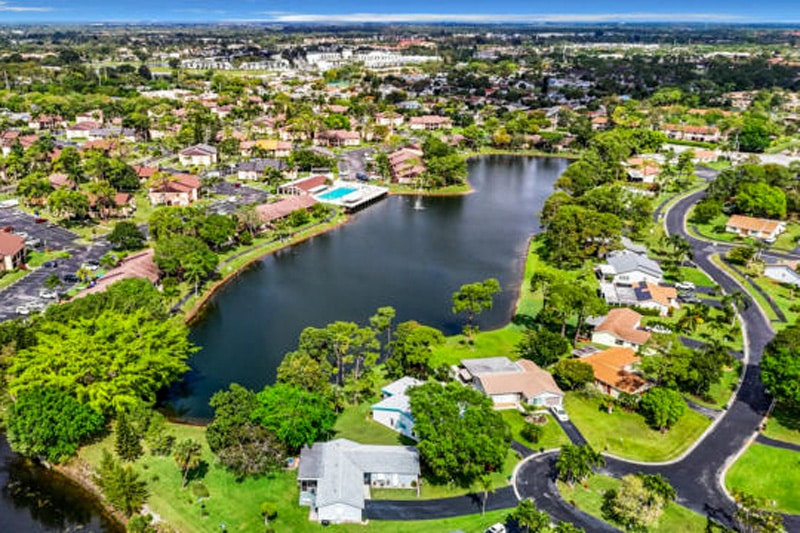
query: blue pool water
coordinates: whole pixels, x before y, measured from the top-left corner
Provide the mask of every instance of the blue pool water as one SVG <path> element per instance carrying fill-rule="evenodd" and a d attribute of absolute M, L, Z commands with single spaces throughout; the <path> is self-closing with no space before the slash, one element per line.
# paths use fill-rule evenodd
<path fill-rule="evenodd" d="M 319 200 L 336 200 L 341 198 L 351 193 L 356 191 L 357 189 L 353 188 L 343 187 L 339 187 L 319 196 L 318 197 Z"/>

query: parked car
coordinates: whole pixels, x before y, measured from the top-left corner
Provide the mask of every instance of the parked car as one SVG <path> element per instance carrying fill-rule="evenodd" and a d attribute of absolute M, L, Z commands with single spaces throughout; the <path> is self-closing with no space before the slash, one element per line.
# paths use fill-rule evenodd
<path fill-rule="evenodd" d="M 29 308 L 25 305 L 21 305 L 16 307 L 15 311 L 18 315 L 22 315 L 24 316 L 29 314 L 30 312 Z"/>
<path fill-rule="evenodd" d="M 94 260 L 89 260 L 84 263 L 83 266 L 84 267 L 92 271 L 95 271 L 99 269 L 101 265 L 98 261 Z"/>
<path fill-rule="evenodd" d="M 32 311 L 37 311 L 42 312 L 46 309 L 47 305 L 46 303 L 39 301 L 35 301 L 28 304 L 27 305 L 28 309 Z"/>
<path fill-rule="evenodd" d="M 505 533 L 508 531 L 507 530 L 504 524 L 500 523 L 496 523 L 491 526 L 485 530 L 485 533 Z"/>
<path fill-rule="evenodd" d="M 356 178 L 359 180 L 364 181 L 368 181 L 369 178 L 368 178 L 367 174 L 361 172 L 357 172 L 359 173 L 356 173 Z"/>
<path fill-rule="evenodd" d="M 37 217 L 35 220 L 35 223 L 38 224 L 46 223 L 48 220 L 45 218 L 41 217 Z"/>
<path fill-rule="evenodd" d="M 25 244 L 29 247 L 37 248 L 41 247 L 43 243 L 42 243 L 41 239 L 37 238 L 30 238 L 26 240 Z"/>
<path fill-rule="evenodd" d="M 681 291 L 692 291 L 696 290 L 696 287 L 694 283 L 686 281 L 682 281 L 675 284 L 675 286 L 676 290 Z"/>
<path fill-rule="evenodd" d="M 58 262 L 55 260 L 51 261 L 47 261 L 42 264 L 43 267 L 50 268 L 55 268 L 58 266 Z"/>
<path fill-rule="evenodd" d="M 77 283 L 80 281 L 77 275 L 73 274 L 67 274 L 63 276 L 63 279 L 65 283 Z"/>
<path fill-rule="evenodd" d="M 692 292 L 691 294 L 678 294 L 678 301 L 682 303 L 691 304 L 697 304 L 701 303 L 701 300 L 695 296 Z"/>
<path fill-rule="evenodd" d="M 58 295 L 56 291 L 48 289 L 42 289 L 39 291 L 39 295 L 41 298 L 50 299 L 57 299 Z"/>
<path fill-rule="evenodd" d="M 568 421 L 569 417 L 563 407 L 558 405 L 554 405 L 550 407 L 550 409 L 554 416 L 560 421 Z"/>
<path fill-rule="evenodd" d="M 8 233 L 13 232 L 14 228 L 13 226 L 9 225 L 2 228 L 2 232 Z"/>

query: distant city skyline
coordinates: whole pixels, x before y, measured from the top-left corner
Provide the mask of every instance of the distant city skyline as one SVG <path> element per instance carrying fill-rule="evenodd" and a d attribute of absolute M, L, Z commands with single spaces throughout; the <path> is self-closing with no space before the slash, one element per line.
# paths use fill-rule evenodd
<path fill-rule="evenodd" d="M 310 0 L 300 3 L 295 0 L 211 0 L 200 2 L 185 0 L 142 0 L 135 2 L 102 2 L 95 0 L 0 0 L 0 23 L 45 22 L 256 22 L 336 24 L 361 23 L 435 23 L 439 22 L 464 23 L 543 23 L 666 22 L 753 23 L 800 23 L 800 1 L 706 0 L 702 1 L 678 0 L 667 2 L 648 0 L 613 0 L 600 3 L 587 0 L 569 0 L 545 4 L 522 0 L 508 0 L 500 4 L 477 0 L 442 0 L 434 4 L 428 1 L 410 0 L 399 3 L 344 0 L 333 2 Z"/>

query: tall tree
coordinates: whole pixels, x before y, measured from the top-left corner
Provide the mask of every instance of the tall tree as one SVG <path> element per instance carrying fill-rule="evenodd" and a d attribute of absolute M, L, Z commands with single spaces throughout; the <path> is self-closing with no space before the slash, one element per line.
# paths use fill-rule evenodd
<path fill-rule="evenodd" d="M 279 384 L 266 387 L 257 394 L 258 406 L 252 411 L 252 419 L 275 434 L 280 442 L 291 452 L 297 452 L 301 448 L 329 435 L 336 421 L 336 416 L 330 398 L 289 385 Z"/>
<path fill-rule="evenodd" d="M 103 450 L 103 456 L 95 481 L 102 491 L 107 500 L 117 509 L 128 517 L 138 512 L 145 503 L 149 495 L 146 482 L 140 478 L 138 474 L 130 465 L 126 466 L 120 465 L 107 450 Z"/>
<path fill-rule="evenodd" d="M 475 316 L 481 313 L 485 310 L 490 310 L 492 307 L 494 295 L 500 292 L 500 286 L 498 281 L 493 277 L 483 281 L 462 285 L 459 291 L 453 294 L 452 300 L 453 304 L 452 313 L 457 314 L 463 312 L 467 312 L 468 316 L 467 324 L 464 329 L 465 333 L 471 342 L 473 336 L 477 331 L 477 326 L 474 324 Z"/>
<path fill-rule="evenodd" d="M 386 362 L 386 369 L 390 376 L 398 378 L 407 375 L 423 380 L 428 378 L 432 370 L 430 362 L 433 347 L 441 345 L 445 342 L 444 336 L 441 331 L 431 327 L 422 325 L 415 321 L 408 321 L 398 325 L 395 337 L 390 344 L 389 356 Z"/>
<path fill-rule="evenodd" d="M 415 432 L 419 437 L 418 449 L 422 460 L 433 477 L 442 481 L 468 486 L 481 476 L 501 469 L 507 453 L 510 437 L 508 426 L 498 412 L 494 410 L 490 399 L 476 390 L 451 382 L 444 386 L 436 382 L 430 382 L 409 390 L 411 412 L 415 419 Z"/>
<path fill-rule="evenodd" d="M 530 499 L 521 499 L 514 509 L 508 516 L 509 520 L 513 521 L 523 533 L 543 533 L 549 530 L 550 518 L 545 512 L 538 510 L 534 502 Z"/>
<path fill-rule="evenodd" d="M 132 426 L 129 421 L 128 416 L 124 411 L 118 415 L 115 430 L 115 451 L 120 458 L 125 461 L 134 461 L 140 457 L 143 453 L 139 435 Z"/>
<path fill-rule="evenodd" d="M 571 485 L 576 482 L 582 481 L 593 473 L 594 469 L 602 466 L 606 463 L 601 454 L 597 452 L 589 445 L 576 445 L 568 444 L 561 447 L 556 464 L 559 479 Z"/>
<path fill-rule="evenodd" d="M 686 403 L 682 396 L 677 392 L 666 388 L 656 387 L 646 392 L 642 397 L 640 404 L 640 410 L 651 425 L 663 432 L 667 430 L 677 422 L 684 414 L 686 410 Z"/>
<path fill-rule="evenodd" d="M 188 476 L 191 471 L 196 469 L 202 464 L 202 447 L 200 443 L 193 439 L 184 439 L 175 445 L 172 456 L 182 475 L 182 481 L 181 488 L 185 488 L 188 480 Z"/>

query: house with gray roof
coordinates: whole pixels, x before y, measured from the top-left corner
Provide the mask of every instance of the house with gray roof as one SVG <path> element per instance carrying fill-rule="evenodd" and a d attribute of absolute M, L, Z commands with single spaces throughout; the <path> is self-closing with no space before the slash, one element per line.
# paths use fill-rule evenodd
<path fill-rule="evenodd" d="M 420 475 L 419 456 L 416 447 L 375 445 L 364 445 L 345 439 L 338 439 L 328 442 L 319 442 L 302 449 L 298 471 L 298 482 L 300 486 L 299 505 L 311 507 L 310 519 L 331 523 L 362 522 L 366 496 L 369 492 L 370 487 L 383 488 L 418 488 Z"/>
<path fill-rule="evenodd" d="M 411 439 L 418 440 L 413 431 L 414 421 L 411 412 L 409 399 L 406 393 L 409 388 L 421 385 L 422 381 L 412 377 L 406 376 L 380 389 L 383 397 L 381 401 L 371 406 L 373 420 Z"/>
<path fill-rule="evenodd" d="M 598 272 L 604 281 L 609 281 L 614 284 L 631 285 L 643 282 L 658 284 L 663 280 L 663 271 L 658 263 L 644 255 L 627 250 L 610 252 L 606 259 L 606 264 L 599 265 Z"/>

